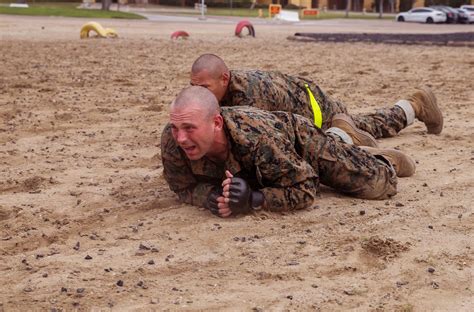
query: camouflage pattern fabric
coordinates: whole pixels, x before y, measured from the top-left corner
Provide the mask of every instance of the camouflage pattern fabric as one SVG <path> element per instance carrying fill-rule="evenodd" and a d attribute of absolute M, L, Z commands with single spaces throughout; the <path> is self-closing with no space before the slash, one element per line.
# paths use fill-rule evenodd
<path fill-rule="evenodd" d="M 319 182 L 343 192 L 361 198 L 386 198 L 396 194 L 396 174 L 391 166 L 355 146 L 346 144 L 326 135 L 323 131 L 313 126 L 308 119 L 298 115 L 284 112 L 269 112 L 250 107 L 222 107 L 222 114 L 225 124 L 225 128 L 230 147 L 229 157 L 225 162 L 217 163 L 205 157 L 199 160 L 189 160 L 181 149 L 175 142 L 171 134 L 171 128 L 168 124 L 162 132 L 161 149 L 164 172 L 164 176 L 170 187 L 178 196 L 181 201 L 198 206 L 204 206 L 208 195 L 214 187 L 220 186 L 225 177 L 225 170 L 229 170 L 234 176 L 244 178 L 253 189 L 259 189 L 265 196 L 265 209 L 273 211 L 285 211 L 310 207 L 315 201 L 319 191 Z"/>
<path fill-rule="evenodd" d="M 275 71 L 261 71 L 257 70 L 247 71 L 231 70 L 229 84 L 226 95 L 220 102 L 220 106 L 250 106 L 269 111 L 285 111 L 301 115 L 311 120 L 314 118 L 305 85 L 307 83 L 320 107 L 323 117 L 322 130 L 330 128 L 333 116 L 338 113 L 349 114 L 344 104 L 329 97 L 313 82 L 304 78 L 291 76 Z M 406 118 L 404 112 L 400 109 L 387 108 L 377 111 L 377 113 L 352 116 L 358 127 L 370 133 L 376 138 L 393 136 L 406 126 Z"/>
<path fill-rule="evenodd" d="M 404 111 L 398 106 L 392 106 L 394 107 L 378 109 L 375 114 L 358 115 L 352 117 L 354 122 L 358 128 L 368 132 L 376 138 L 389 137 L 395 136 L 399 132 L 406 127 L 407 120 Z"/>

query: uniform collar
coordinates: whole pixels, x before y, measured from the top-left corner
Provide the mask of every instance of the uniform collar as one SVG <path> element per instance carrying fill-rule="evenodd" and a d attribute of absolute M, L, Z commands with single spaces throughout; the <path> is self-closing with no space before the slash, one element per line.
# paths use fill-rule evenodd
<path fill-rule="evenodd" d="M 214 178 L 223 180 L 227 178 L 225 174 L 225 170 L 229 171 L 234 175 L 238 174 L 241 170 L 241 166 L 239 162 L 234 155 L 232 149 L 232 142 L 231 137 L 226 129 L 225 133 L 227 138 L 229 151 L 227 159 L 221 162 L 217 162 L 205 156 L 198 160 L 189 160 L 192 172 L 197 175 L 202 175 L 211 176 Z M 222 176 L 219 175 L 222 174 Z"/>
<path fill-rule="evenodd" d="M 232 71 L 230 69 L 229 72 L 229 80 L 225 95 L 224 96 L 221 100 L 220 103 L 221 105 L 226 104 L 228 104 L 223 106 L 228 106 L 229 103 L 231 103 L 231 94 L 234 90 L 234 82 L 233 84 L 234 75 Z"/>

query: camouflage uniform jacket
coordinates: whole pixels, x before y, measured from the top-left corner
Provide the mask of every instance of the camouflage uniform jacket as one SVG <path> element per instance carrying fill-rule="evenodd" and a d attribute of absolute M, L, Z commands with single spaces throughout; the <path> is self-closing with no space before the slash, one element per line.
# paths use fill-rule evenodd
<path fill-rule="evenodd" d="M 228 159 L 222 163 L 217 163 L 205 157 L 198 160 L 189 160 L 181 149 L 175 142 L 171 133 L 171 128 L 168 124 L 163 131 L 161 142 L 161 150 L 164 169 L 164 176 L 170 187 L 178 195 L 180 200 L 189 204 L 200 206 L 204 206 L 209 192 L 214 188 L 220 186 L 225 177 L 225 170 L 229 170 L 234 176 L 244 178 L 254 190 L 258 189 L 265 195 L 265 209 L 273 211 L 283 211 L 308 207 L 312 205 L 319 188 L 319 178 L 314 169 L 297 153 L 298 143 L 298 136 L 295 130 L 292 115 L 284 112 L 269 112 L 248 107 L 223 107 L 221 113 L 224 119 L 226 134 L 231 147 Z"/>
<path fill-rule="evenodd" d="M 308 85 L 320 107 L 323 119 L 323 129 L 327 129 L 333 115 L 333 111 L 346 111 L 342 104 L 326 96 L 318 86 L 308 79 L 287 75 L 277 71 L 262 71 L 258 70 L 244 71 L 230 70 L 230 79 L 227 91 L 220 103 L 221 106 L 251 106 L 270 111 L 282 111 L 289 112 L 301 115 L 312 120 L 314 118 L 305 84 Z"/>

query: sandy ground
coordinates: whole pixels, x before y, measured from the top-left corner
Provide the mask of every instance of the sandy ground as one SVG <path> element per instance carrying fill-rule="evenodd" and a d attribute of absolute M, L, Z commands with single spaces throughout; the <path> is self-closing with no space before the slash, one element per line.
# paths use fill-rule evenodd
<path fill-rule="evenodd" d="M 434 32 L 472 30 L 472 26 L 396 24 L 390 21 L 328 21 L 306 25 L 259 25 L 256 39 L 233 37 L 234 25 L 197 22 L 192 24 L 107 20 L 101 21 L 105 27 L 115 27 L 121 38 L 79 40 L 79 28 L 87 19 L 0 17 L 0 311 L 25 310 L 223 310 L 284 311 L 288 310 L 433 311 L 472 311 L 474 307 L 473 285 L 474 113 L 474 49 L 465 47 L 439 47 L 336 43 L 304 43 L 285 40 L 296 31 L 381 31 Z M 440 136 L 427 135 L 423 124 L 417 122 L 395 138 L 380 140 L 381 146 L 401 148 L 417 161 L 417 173 L 412 177 L 399 180 L 399 194 L 388 201 L 367 201 L 346 197 L 324 188 L 318 207 L 284 215 L 264 213 L 222 220 L 199 208 L 180 204 L 162 177 L 159 146 L 161 130 L 167 120 L 167 105 L 188 81 L 188 72 L 195 57 L 206 51 L 221 55 L 232 68 L 278 70 L 313 78 L 326 91 L 347 104 L 353 113 L 369 112 L 412 93 L 417 86 L 428 85 L 435 90 L 445 117 L 445 129 Z M 169 34 L 180 28 L 193 33 L 188 41 L 170 41 Z"/>

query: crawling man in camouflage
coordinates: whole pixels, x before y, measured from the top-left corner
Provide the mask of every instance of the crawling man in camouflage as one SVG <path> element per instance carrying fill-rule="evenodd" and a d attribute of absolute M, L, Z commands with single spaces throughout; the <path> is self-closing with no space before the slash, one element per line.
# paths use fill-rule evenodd
<path fill-rule="evenodd" d="M 443 118 L 435 97 L 432 91 L 427 88 L 421 89 L 406 99 L 398 101 L 394 106 L 380 109 L 373 114 L 350 116 L 345 105 L 329 97 L 313 82 L 304 78 L 287 75 L 277 71 L 269 71 L 251 70 L 245 71 L 229 70 L 221 58 L 212 54 L 203 54 L 195 60 L 192 66 L 191 75 L 191 85 L 198 85 L 208 88 L 218 99 L 220 106 L 231 106 L 242 105 L 251 106 L 270 111 L 284 111 L 299 114 L 314 121 L 316 115 L 321 115 L 323 121 L 319 127 L 329 134 L 339 136 L 347 143 L 352 143 L 356 145 L 377 146 L 375 138 L 390 137 L 395 135 L 404 128 L 412 124 L 416 118 L 426 124 L 429 133 L 438 134 L 443 130 Z M 309 92 L 313 95 L 320 109 L 320 113 L 314 111 Z"/>
<path fill-rule="evenodd" d="M 247 106 L 219 107 L 217 99 L 207 88 L 192 86 L 181 91 L 170 107 L 169 123 L 162 132 L 161 151 L 165 179 L 181 201 L 193 205 L 207 207 L 212 213 L 221 217 L 263 209 L 273 211 L 285 211 L 311 207 L 317 198 L 320 183 L 352 196 L 368 199 L 383 199 L 396 195 L 397 177 L 410 176 L 415 172 L 414 162 L 400 151 L 365 147 L 367 150 L 345 143 L 334 137 L 326 135 L 321 129 L 314 127 L 308 119 L 299 115 L 280 111 L 270 112 Z"/>

